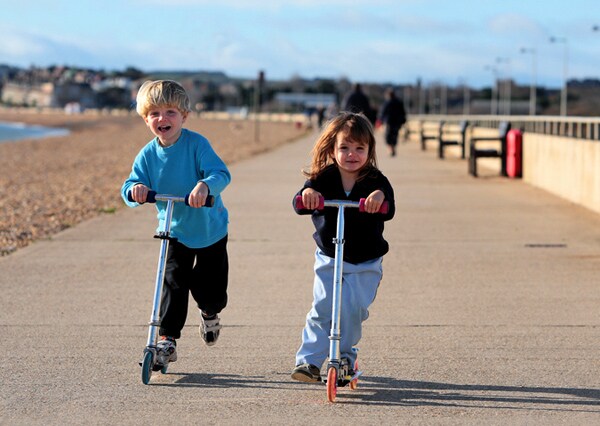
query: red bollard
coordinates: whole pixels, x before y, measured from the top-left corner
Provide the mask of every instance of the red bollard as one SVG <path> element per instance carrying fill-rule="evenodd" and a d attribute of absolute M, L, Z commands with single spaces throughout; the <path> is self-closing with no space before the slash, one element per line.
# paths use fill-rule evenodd
<path fill-rule="evenodd" d="M 507 134 L 507 149 L 506 168 L 508 177 L 515 178 L 522 177 L 522 132 L 517 129 L 512 129 Z"/>

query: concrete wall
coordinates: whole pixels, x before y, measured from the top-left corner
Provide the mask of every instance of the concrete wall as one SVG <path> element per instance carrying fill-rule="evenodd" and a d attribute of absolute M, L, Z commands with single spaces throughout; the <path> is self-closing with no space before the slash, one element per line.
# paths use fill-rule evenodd
<path fill-rule="evenodd" d="M 600 141 L 536 133 L 525 131 L 523 137 L 523 181 L 596 212 L 600 214 Z M 483 158 L 478 160 L 478 168 L 481 175 L 499 174 L 500 170 L 500 163 L 498 159 L 492 158 Z M 497 129 L 478 127 L 468 129 L 468 139 L 472 136 L 494 136 L 498 133 Z M 421 123 L 412 119 L 409 123 L 412 141 L 418 142 Z M 424 121 L 424 127 L 434 129 L 438 122 L 433 120 Z M 455 151 L 448 149 L 447 157 L 458 156 Z M 431 143 L 431 151 L 437 150 L 437 143 Z M 490 143 L 489 148 L 497 147 L 497 143 Z M 480 143 L 479 147 L 485 147 L 487 143 Z M 465 162 L 465 175 L 467 172 L 467 163 Z"/>
<path fill-rule="evenodd" d="M 597 212 L 600 213 L 600 141 L 595 141 L 537 134 L 525 132 L 523 140 L 523 180 L 529 184 L 540 188 Z"/>

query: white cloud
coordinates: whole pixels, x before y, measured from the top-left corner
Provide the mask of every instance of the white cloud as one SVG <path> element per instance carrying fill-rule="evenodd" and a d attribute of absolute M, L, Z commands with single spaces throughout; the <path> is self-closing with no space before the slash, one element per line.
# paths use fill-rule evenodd
<path fill-rule="evenodd" d="M 545 33 L 544 29 L 533 19 L 523 15 L 511 13 L 497 15 L 490 19 L 488 23 L 488 26 L 491 32 L 504 37 L 509 36 L 516 36 L 521 38 L 524 36 L 528 36 L 543 37 Z"/>
<path fill-rule="evenodd" d="M 12 30 L 5 30 L 0 27 L 0 55 L 6 58 L 17 58 L 26 57 L 31 54 L 36 55 L 44 52 L 47 42 L 43 39 L 27 34 L 18 33 Z"/>

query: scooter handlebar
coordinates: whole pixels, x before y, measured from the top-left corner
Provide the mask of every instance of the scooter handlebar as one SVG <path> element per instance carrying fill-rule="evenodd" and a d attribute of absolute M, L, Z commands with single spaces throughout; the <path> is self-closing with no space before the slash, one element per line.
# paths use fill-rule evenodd
<path fill-rule="evenodd" d="M 297 195 L 295 199 L 295 205 L 296 209 L 301 210 L 307 210 L 304 205 L 302 200 L 302 196 L 298 195 Z M 324 197 L 319 197 L 319 206 L 315 209 L 317 210 L 321 210 L 325 207 L 324 202 Z"/>
<path fill-rule="evenodd" d="M 298 195 L 295 199 L 295 205 L 296 209 L 301 210 L 306 210 L 302 201 L 302 196 Z M 381 206 L 378 212 L 382 214 L 387 214 L 389 210 L 389 203 L 386 201 L 384 201 Z M 365 204 L 366 198 L 361 198 L 358 203 L 358 208 L 360 212 L 365 212 Z M 316 210 L 322 210 L 325 206 L 325 199 L 321 196 L 319 199 L 319 205 Z"/>
<path fill-rule="evenodd" d="M 157 199 L 157 195 L 160 199 L 161 195 L 158 195 L 156 191 L 149 191 L 147 195 L 146 202 L 149 203 L 156 203 Z M 205 202 L 204 207 L 213 207 L 215 200 L 214 196 L 209 195 Z M 177 200 L 182 201 L 186 204 L 185 205 L 189 206 L 189 195 L 191 194 L 186 194 L 183 200 Z M 129 201 L 134 202 L 130 190 L 127 195 Z M 174 198 L 182 198 L 180 197 L 171 197 Z"/>
<path fill-rule="evenodd" d="M 210 195 L 206 198 L 204 205 L 202 206 L 205 207 L 213 207 L 214 205 L 215 200 L 214 196 Z M 186 206 L 189 206 L 189 195 L 191 194 L 187 194 L 186 193 L 184 202 Z"/>
<path fill-rule="evenodd" d="M 380 207 L 378 212 L 377 213 L 383 214 L 387 214 L 389 210 L 389 203 L 385 200 Z M 362 197 L 359 201 L 359 207 L 358 207 L 360 212 L 365 212 L 365 203 L 366 199 Z"/>

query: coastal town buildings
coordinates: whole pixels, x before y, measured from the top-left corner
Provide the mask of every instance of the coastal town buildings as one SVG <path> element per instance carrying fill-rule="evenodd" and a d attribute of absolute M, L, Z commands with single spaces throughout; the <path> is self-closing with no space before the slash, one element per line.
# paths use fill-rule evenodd
<path fill-rule="evenodd" d="M 120 71 L 107 71 L 60 66 L 20 68 L 0 64 L 0 105 L 46 108 L 65 108 L 74 111 L 89 109 L 133 109 L 135 96 L 140 85 L 145 79 L 173 79 L 178 81 L 186 88 L 195 112 L 240 110 L 254 111 L 258 108 L 263 112 L 307 112 L 318 106 L 326 107 L 334 103 L 338 106 L 345 93 L 349 91 L 353 83 L 346 78 L 330 79 L 321 78 L 305 79 L 299 76 L 293 76 L 288 80 L 273 80 L 254 78 L 236 78 L 219 71 L 172 71 L 146 72 L 130 67 Z M 403 100 L 408 114 L 505 114 L 510 115 L 529 114 L 530 85 L 519 85 L 511 79 L 497 80 L 495 87 L 471 88 L 459 85 L 452 88 L 437 81 L 425 84 L 418 79 L 414 84 L 375 83 L 363 82 L 362 86 L 375 108 L 382 104 L 385 90 L 392 87 Z M 590 116 L 600 116 L 600 81 L 596 79 L 569 80 L 569 115 Z M 559 115 L 560 88 L 537 87 L 537 115 Z M 509 98 L 503 97 L 505 93 L 511 93 Z"/>

